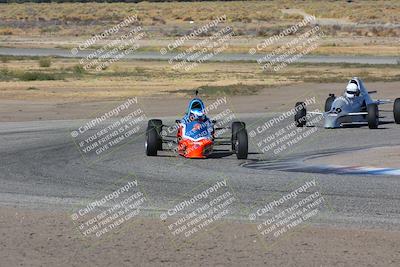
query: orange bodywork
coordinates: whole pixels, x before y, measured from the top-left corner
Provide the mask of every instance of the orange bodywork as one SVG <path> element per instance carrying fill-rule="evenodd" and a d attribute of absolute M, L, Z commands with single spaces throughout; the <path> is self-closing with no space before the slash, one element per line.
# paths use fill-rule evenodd
<path fill-rule="evenodd" d="M 185 157 L 190 158 L 205 158 L 212 152 L 213 142 L 212 140 L 206 139 L 195 141 L 184 139 L 185 140 L 180 140 L 178 144 L 178 150 L 179 154 Z"/>
<path fill-rule="evenodd" d="M 180 128 L 177 135 L 178 141 L 178 153 L 183 156 L 187 158 L 206 158 L 212 151 L 213 145 L 213 141 L 209 139 L 203 139 L 198 141 L 194 141 L 187 139 L 183 139 L 181 136 L 181 128 Z"/>

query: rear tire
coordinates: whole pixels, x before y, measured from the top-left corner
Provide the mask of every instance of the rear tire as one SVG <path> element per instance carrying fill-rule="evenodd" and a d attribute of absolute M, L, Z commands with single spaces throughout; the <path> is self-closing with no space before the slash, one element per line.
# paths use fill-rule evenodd
<path fill-rule="evenodd" d="M 306 106 L 304 102 L 297 102 L 295 106 L 296 110 L 297 110 L 294 119 L 297 127 L 302 127 L 306 125 L 306 114 L 307 116 Z"/>
<path fill-rule="evenodd" d="M 232 147 L 232 151 L 233 151 L 237 150 L 235 149 L 237 138 L 237 134 L 241 129 L 245 129 L 246 126 L 244 122 L 236 121 L 234 123 L 233 121 L 231 128 L 232 132 L 231 141 Z"/>
<path fill-rule="evenodd" d="M 162 140 L 161 135 L 163 124 L 162 120 L 158 119 L 152 119 L 148 121 L 147 133 L 149 132 L 152 127 L 156 129 L 158 136 L 157 146 L 157 150 L 162 150 Z"/>
<path fill-rule="evenodd" d="M 332 106 L 333 103 L 336 98 L 333 94 L 330 94 L 328 98 L 326 100 L 325 105 L 325 109 L 324 107 L 325 112 L 327 112 L 331 110 Z"/>
<path fill-rule="evenodd" d="M 400 124 L 400 98 L 397 98 L 394 103 L 393 111 L 394 115 L 395 122 L 396 124 Z"/>
<path fill-rule="evenodd" d="M 379 124 L 379 112 L 378 105 L 376 104 L 370 104 L 367 106 L 368 116 L 367 114 L 368 125 L 370 129 L 377 129 Z"/>
<path fill-rule="evenodd" d="M 154 126 L 155 127 L 161 127 L 163 123 L 162 120 L 158 119 L 152 119 L 148 121 L 148 127 Z"/>
<path fill-rule="evenodd" d="M 159 140 L 159 136 L 155 127 L 149 127 L 146 136 L 145 146 L 146 154 L 148 156 L 157 156 L 158 144 Z"/>
<path fill-rule="evenodd" d="M 247 130 L 242 128 L 241 130 L 237 132 L 236 151 L 237 159 L 247 159 L 248 155 L 248 137 Z"/>

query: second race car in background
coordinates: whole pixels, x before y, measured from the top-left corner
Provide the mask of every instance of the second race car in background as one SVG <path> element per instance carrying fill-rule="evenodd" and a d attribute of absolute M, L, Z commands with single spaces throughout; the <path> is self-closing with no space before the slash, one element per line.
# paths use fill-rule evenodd
<path fill-rule="evenodd" d="M 349 82 L 343 95 L 336 98 L 334 94 L 330 94 L 325 103 L 325 112 L 307 112 L 305 102 L 297 102 L 295 108 L 296 109 L 295 120 L 297 126 L 302 127 L 306 125 L 307 121 L 307 113 L 311 114 L 322 115 L 324 118 L 324 128 L 337 128 L 349 125 L 367 124 L 371 130 L 379 127 L 379 111 L 378 106 L 382 104 L 394 103 L 393 110 L 394 120 L 396 124 L 400 124 L 400 98 L 398 98 L 394 101 L 388 100 L 373 100 L 370 95 L 377 92 L 375 91 L 368 91 L 360 78 L 354 77 Z"/>

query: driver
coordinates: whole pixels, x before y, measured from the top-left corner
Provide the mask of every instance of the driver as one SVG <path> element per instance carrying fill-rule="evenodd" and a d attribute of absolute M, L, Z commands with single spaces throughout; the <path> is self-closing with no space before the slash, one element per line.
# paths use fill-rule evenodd
<path fill-rule="evenodd" d="M 190 111 L 190 117 L 193 118 L 192 120 L 204 121 L 206 118 L 205 114 L 204 114 L 203 110 L 196 108 L 192 108 Z"/>
<path fill-rule="evenodd" d="M 360 89 L 359 91 L 357 84 L 353 83 L 349 83 L 346 88 L 345 95 L 348 99 L 352 99 L 356 97 L 357 95 L 358 97 L 360 93 Z"/>
<path fill-rule="evenodd" d="M 202 105 L 199 101 L 194 101 L 191 106 L 189 113 L 189 117 L 190 121 L 207 121 L 208 119 L 206 115 Z"/>
<path fill-rule="evenodd" d="M 198 122 L 193 125 L 190 127 L 194 127 L 189 131 L 195 133 L 197 132 L 195 131 L 200 131 L 200 129 L 206 129 L 206 132 L 210 133 L 212 136 L 214 133 L 213 125 L 212 123 L 205 113 L 204 105 L 200 100 L 194 99 L 189 108 L 188 112 L 185 116 L 182 121 L 188 124 L 192 122 Z"/>

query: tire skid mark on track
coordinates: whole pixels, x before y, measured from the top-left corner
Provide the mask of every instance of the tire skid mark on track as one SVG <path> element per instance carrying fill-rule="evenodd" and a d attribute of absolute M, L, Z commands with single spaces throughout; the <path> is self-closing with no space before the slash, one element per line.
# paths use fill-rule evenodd
<path fill-rule="evenodd" d="M 263 160 L 247 162 L 240 165 L 241 167 L 259 170 L 270 170 L 290 172 L 316 173 L 325 174 L 350 175 L 379 175 L 400 176 L 400 169 L 394 168 L 382 168 L 367 166 L 351 166 L 318 164 L 311 164 L 305 163 L 306 160 L 338 154 L 346 152 L 367 149 L 375 146 L 369 146 L 367 147 L 348 149 L 340 149 L 320 152 L 320 153 L 308 155 L 298 155 L 277 160 Z"/>

